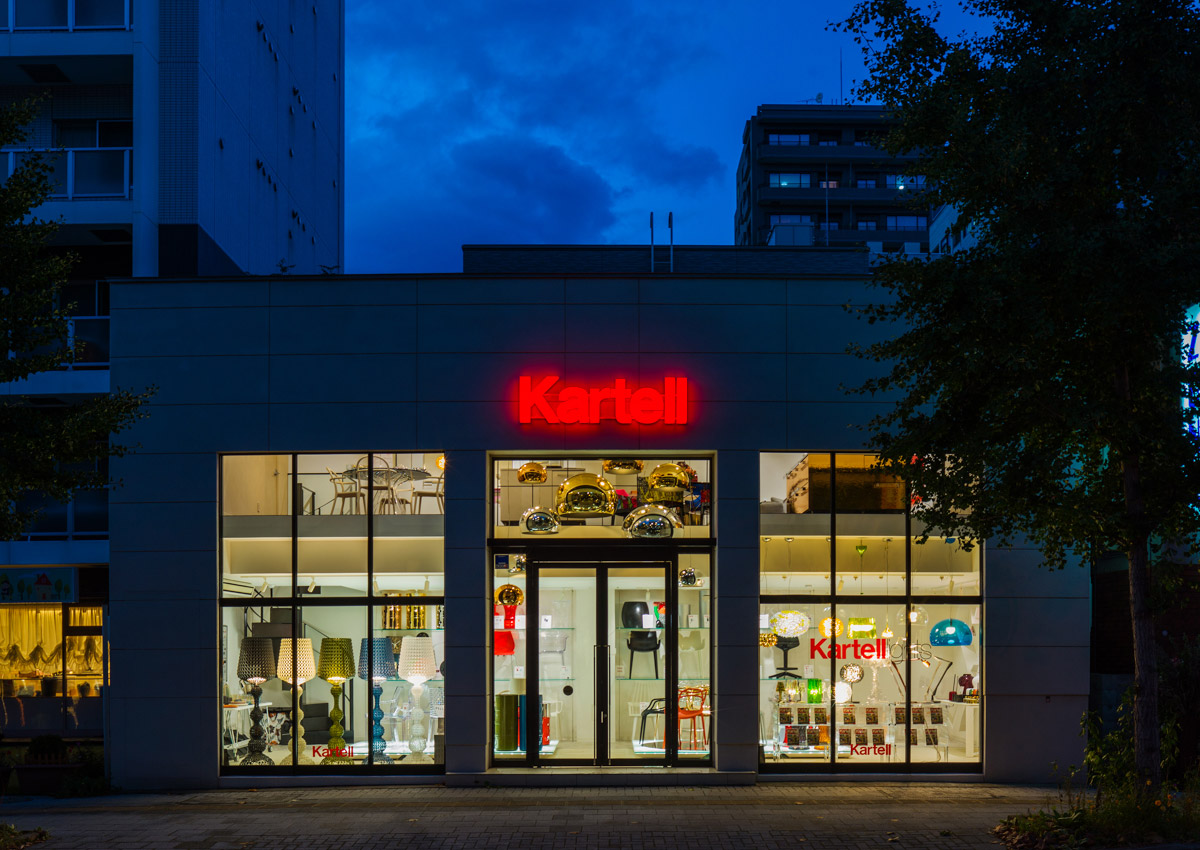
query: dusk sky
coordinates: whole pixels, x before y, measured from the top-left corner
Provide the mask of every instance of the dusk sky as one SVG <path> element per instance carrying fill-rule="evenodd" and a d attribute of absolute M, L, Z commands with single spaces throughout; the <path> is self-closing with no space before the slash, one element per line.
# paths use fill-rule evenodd
<path fill-rule="evenodd" d="M 348 272 L 460 272 L 462 243 L 649 243 L 648 215 L 655 211 L 656 242 L 667 243 L 666 216 L 673 210 L 677 244 L 732 244 L 736 172 L 744 123 L 760 103 L 835 102 L 865 75 L 861 55 L 849 36 L 825 30 L 827 22 L 844 18 L 854 4 L 845 0 L 820 3 L 707 0 L 591 3 L 454 0 L 439 4 L 396 3 L 391 0 L 348 0 L 346 18 L 346 264 Z"/>

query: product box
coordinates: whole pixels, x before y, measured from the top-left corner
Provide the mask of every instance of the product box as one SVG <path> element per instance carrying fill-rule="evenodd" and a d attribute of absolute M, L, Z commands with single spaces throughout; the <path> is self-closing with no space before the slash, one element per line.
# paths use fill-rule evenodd
<path fill-rule="evenodd" d="M 923 725 L 925 722 L 925 712 L 923 707 L 915 706 L 911 709 L 912 719 L 912 725 Z"/>
<path fill-rule="evenodd" d="M 932 724 L 944 724 L 943 714 L 943 710 L 941 706 L 931 706 L 929 709 L 929 722 Z"/>
<path fill-rule="evenodd" d="M 866 728 L 858 728 L 854 730 L 855 745 L 860 746 L 864 746 L 868 745 L 868 736 Z"/>
<path fill-rule="evenodd" d="M 852 735 L 851 737 L 852 730 L 848 728 L 840 728 L 838 731 L 839 746 L 850 746 L 852 742 Z"/>
<path fill-rule="evenodd" d="M 856 725 L 856 714 L 855 707 L 847 705 L 842 707 L 842 723 L 846 725 Z"/>
<path fill-rule="evenodd" d="M 865 708 L 865 722 L 869 725 L 875 725 L 879 723 L 879 711 L 878 707 L 871 706 Z"/>
<path fill-rule="evenodd" d="M 886 744 L 886 730 L 882 728 L 876 728 L 871 730 L 871 738 L 873 746 L 882 746 Z"/>

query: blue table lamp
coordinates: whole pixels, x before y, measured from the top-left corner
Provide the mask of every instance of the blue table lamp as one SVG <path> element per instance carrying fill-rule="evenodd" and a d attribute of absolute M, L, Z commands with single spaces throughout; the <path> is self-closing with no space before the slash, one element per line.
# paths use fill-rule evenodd
<path fill-rule="evenodd" d="M 393 760 L 386 755 L 382 724 L 383 713 L 380 707 L 383 681 L 397 678 L 397 670 L 391 639 L 386 637 L 361 638 L 357 677 L 371 683 L 373 698 L 371 749 L 374 764 L 392 764 Z"/>

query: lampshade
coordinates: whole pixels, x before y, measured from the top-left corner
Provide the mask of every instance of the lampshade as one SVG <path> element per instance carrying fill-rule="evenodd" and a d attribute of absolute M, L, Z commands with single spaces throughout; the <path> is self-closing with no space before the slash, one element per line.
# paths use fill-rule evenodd
<path fill-rule="evenodd" d="M 351 638 L 323 638 L 321 642 L 319 660 L 317 666 L 317 676 L 331 682 L 342 683 L 349 679 L 354 677 L 356 671 L 353 654 Z"/>
<path fill-rule="evenodd" d="M 839 675 L 844 682 L 852 684 L 861 681 L 864 676 L 864 671 L 861 665 L 851 663 L 844 665 L 840 668 Z"/>
<path fill-rule="evenodd" d="M 818 703 L 822 701 L 823 693 L 823 687 L 822 680 L 814 678 L 809 678 L 806 682 L 807 703 Z"/>
<path fill-rule="evenodd" d="M 834 684 L 834 696 L 836 704 L 843 704 L 849 702 L 852 698 L 853 694 L 851 685 L 844 681 L 840 681 Z"/>
<path fill-rule="evenodd" d="M 759 634 L 759 645 L 762 647 L 773 647 L 777 644 L 778 636 L 773 632 L 764 632 Z"/>
<path fill-rule="evenodd" d="M 293 675 L 293 638 L 285 638 L 281 640 L 281 645 L 277 668 L 277 677 L 291 685 L 301 684 L 315 677 L 316 669 L 311 638 L 302 638 L 297 640 L 295 651 L 296 671 Z"/>
<path fill-rule="evenodd" d="M 874 617 L 852 617 L 847 620 L 849 630 L 848 637 L 852 639 L 861 638 L 876 638 L 876 626 Z"/>
<path fill-rule="evenodd" d="M 811 623 L 809 616 L 803 612 L 791 610 L 778 612 L 770 617 L 770 623 L 772 630 L 778 635 L 793 637 L 801 635 L 809 630 Z"/>
<path fill-rule="evenodd" d="M 939 622 L 930 630 L 930 644 L 934 646 L 967 646 L 971 644 L 973 639 L 971 627 L 961 620 L 950 618 Z"/>
<path fill-rule="evenodd" d="M 829 617 L 825 617 L 820 624 L 819 631 L 824 637 L 829 638 L 842 635 L 844 629 L 844 625 L 841 619 Z"/>
<path fill-rule="evenodd" d="M 628 513 L 622 524 L 623 533 L 630 538 L 671 538 L 676 531 L 683 528 L 682 523 L 670 508 L 656 504 L 649 504 L 638 507 Z"/>
<path fill-rule="evenodd" d="M 418 635 L 405 637 L 402 644 L 399 663 L 399 677 L 413 684 L 422 683 L 434 677 L 437 673 L 437 665 L 432 637 Z"/>
<path fill-rule="evenodd" d="M 557 533 L 559 529 L 559 520 L 557 515 L 553 510 L 540 506 L 533 506 L 522 513 L 521 523 L 526 533 L 535 534 L 550 534 Z"/>
<path fill-rule="evenodd" d="M 497 588 L 495 592 L 495 603 L 503 605 L 519 605 L 524 603 L 524 593 L 518 586 L 511 584 L 504 584 Z"/>
<path fill-rule="evenodd" d="M 548 477 L 546 469 L 540 463 L 530 461 L 524 464 L 518 469 L 517 476 L 518 483 L 529 484 L 534 484 L 545 483 Z"/>
<path fill-rule="evenodd" d="M 382 638 L 361 638 L 360 649 L 357 674 L 360 679 L 366 680 L 381 681 L 387 679 L 396 678 L 396 668 L 391 639 L 383 636 Z M 368 656 L 369 648 L 373 649 L 373 668 L 370 663 Z"/>
<path fill-rule="evenodd" d="M 605 460 L 602 465 L 602 469 L 605 474 L 612 475 L 630 475 L 640 473 L 644 467 L 643 461 L 637 459 L 625 458 Z"/>
<path fill-rule="evenodd" d="M 271 638 L 263 637 L 247 637 L 242 640 L 237 671 L 238 679 L 260 684 L 276 676 L 275 657 Z"/>
<path fill-rule="evenodd" d="M 610 482 L 595 473 L 579 473 L 565 480 L 558 488 L 555 509 L 559 517 L 580 518 L 611 517 L 615 510 L 615 491 Z"/>

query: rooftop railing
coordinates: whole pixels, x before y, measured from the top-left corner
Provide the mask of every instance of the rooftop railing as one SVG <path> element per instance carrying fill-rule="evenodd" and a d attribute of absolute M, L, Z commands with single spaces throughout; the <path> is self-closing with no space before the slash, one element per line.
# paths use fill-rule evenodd
<path fill-rule="evenodd" d="M 131 25 L 131 0 L 0 0 L 0 31 L 10 32 L 33 31 L 129 30 Z"/>

